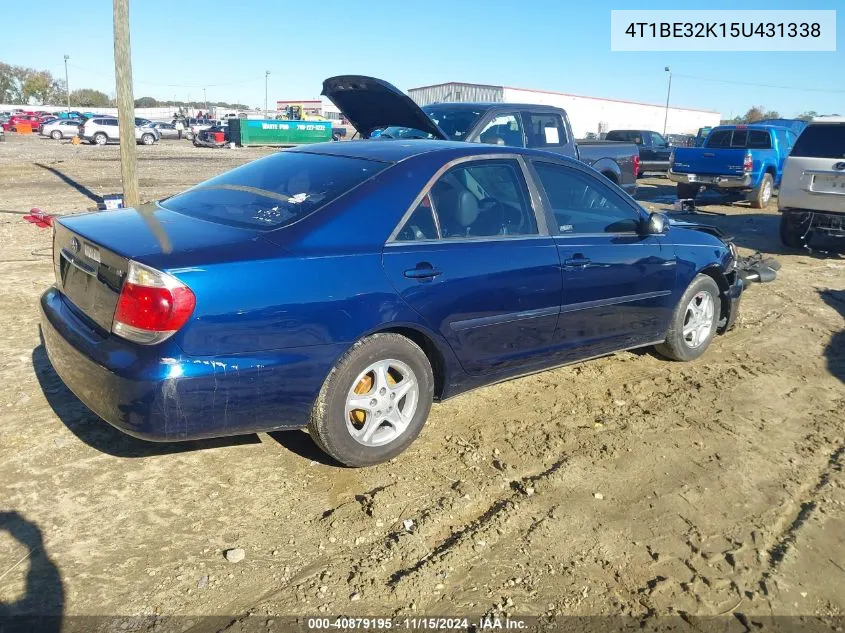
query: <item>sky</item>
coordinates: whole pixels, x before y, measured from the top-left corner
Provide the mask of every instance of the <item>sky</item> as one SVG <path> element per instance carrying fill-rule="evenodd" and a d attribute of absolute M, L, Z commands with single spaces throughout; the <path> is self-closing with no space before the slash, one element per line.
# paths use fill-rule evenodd
<path fill-rule="evenodd" d="M 759 104 L 789 117 L 807 111 L 845 114 L 845 7 L 843 0 L 807 0 L 800 9 L 837 9 L 837 52 L 611 52 L 609 30 L 611 9 L 677 9 L 677 0 L 577 2 L 554 0 L 427 0 L 421 3 L 396 0 L 329 0 L 289 3 L 278 0 L 212 0 L 178 3 L 171 0 L 129 0 L 134 97 L 150 96 L 163 100 L 200 100 L 221 101 L 264 107 L 266 70 L 270 107 L 278 99 L 304 100 L 318 97 L 324 77 L 341 74 L 365 74 L 385 79 L 402 89 L 452 81 L 521 87 L 663 104 L 667 93 L 667 64 L 673 70 L 671 105 L 716 110 L 726 119 Z M 114 94 L 112 3 L 107 0 L 82 0 L 69 9 L 66 0 L 39 0 L 39 20 L 22 29 L 5 26 L 0 40 L 0 61 L 49 71 L 63 79 L 65 54 L 69 55 L 68 70 L 71 90 L 86 87 Z M 795 9 L 795 0 L 710 0 L 706 3 L 684 3 L 688 9 Z"/>

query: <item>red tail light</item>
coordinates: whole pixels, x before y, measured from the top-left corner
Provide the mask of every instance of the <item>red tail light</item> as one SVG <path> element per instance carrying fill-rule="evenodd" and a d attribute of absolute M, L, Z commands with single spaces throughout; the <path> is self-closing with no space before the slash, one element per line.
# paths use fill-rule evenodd
<path fill-rule="evenodd" d="M 130 260 L 128 274 L 121 291 L 116 308 L 112 330 L 117 335 L 137 343 L 146 344 L 158 343 L 170 337 L 187 322 L 194 310 L 196 302 L 194 292 L 175 277 Z"/>
<path fill-rule="evenodd" d="M 633 168 L 634 178 L 638 178 L 640 167 L 640 158 L 639 154 L 633 154 L 632 157 Z"/>
<path fill-rule="evenodd" d="M 743 166 L 744 172 L 751 172 L 753 167 L 753 161 L 751 153 L 746 153 L 744 160 Z"/>

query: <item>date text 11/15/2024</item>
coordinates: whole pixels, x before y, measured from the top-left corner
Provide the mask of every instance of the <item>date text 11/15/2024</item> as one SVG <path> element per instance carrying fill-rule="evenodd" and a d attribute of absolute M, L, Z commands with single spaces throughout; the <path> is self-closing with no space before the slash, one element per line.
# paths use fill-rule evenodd
<path fill-rule="evenodd" d="M 483 616 L 478 618 L 456 617 L 421 617 L 322 617 L 308 618 L 307 623 L 308 629 L 313 631 L 328 630 L 342 630 L 346 631 L 359 630 L 437 630 L 458 630 L 462 631 L 471 630 L 528 630 L 529 624 L 525 619 L 506 617 L 502 618 Z"/>

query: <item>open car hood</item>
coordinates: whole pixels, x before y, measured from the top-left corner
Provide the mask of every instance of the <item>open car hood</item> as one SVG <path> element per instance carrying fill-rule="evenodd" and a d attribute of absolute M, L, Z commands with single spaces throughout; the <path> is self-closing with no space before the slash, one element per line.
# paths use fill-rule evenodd
<path fill-rule="evenodd" d="M 341 112 L 364 138 L 369 138 L 374 130 L 391 126 L 412 128 L 431 134 L 437 139 L 448 140 L 447 136 L 422 110 L 412 99 L 388 82 L 372 77 L 353 75 L 343 75 L 326 79 L 323 83 L 322 95 L 328 98 Z"/>

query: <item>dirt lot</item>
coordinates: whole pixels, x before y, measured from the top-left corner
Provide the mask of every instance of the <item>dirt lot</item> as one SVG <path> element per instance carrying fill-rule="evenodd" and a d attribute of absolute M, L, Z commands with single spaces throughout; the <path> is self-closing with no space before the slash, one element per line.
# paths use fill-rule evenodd
<path fill-rule="evenodd" d="M 784 266 L 776 283 L 751 288 L 744 297 L 740 323 L 696 363 L 670 363 L 647 351 L 622 354 L 486 388 L 437 406 L 412 449 L 391 463 L 357 471 L 328 463 L 303 431 L 168 446 L 149 444 L 121 435 L 84 408 L 53 373 L 38 336 L 37 297 L 51 283 L 50 234 L 7 212 L 38 208 L 64 214 L 93 207 L 96 196 L 120 191 L 118 147 L 91 147 L 10 135 L 0 146 L 1 335 L 0 404 L 0 613 L 46 610 L 68 614 L 189 615 L 393 614 L 632 615 L 644 618 L 665 614 L 845 615 L 845 259 L 832 254 L 783 252 L 777 237 L 777 212 L 709 205 L 728 216 L 704 218 L 733 232 L 742 251 L 761 249 L 780 258 Z M 167 142 L 138 149 L 142 197 L 159 198 L 263 154 L 270 150 L 214 150 Z M 656 209 L 667 208 L 674 192 L 661 177 L 642 180 L 641 197 Z M 238 546 L 246 551 L 243 562 L 227 563 L 222 551 Z"/>

